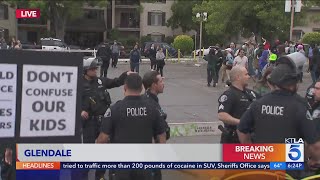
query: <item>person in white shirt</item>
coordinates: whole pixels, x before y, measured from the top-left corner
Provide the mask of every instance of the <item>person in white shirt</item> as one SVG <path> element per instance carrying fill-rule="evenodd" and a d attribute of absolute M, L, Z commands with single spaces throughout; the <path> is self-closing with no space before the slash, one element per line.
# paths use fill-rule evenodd
<path fill-rule="evenodd" d="M 243 54 L 245 53 L 243 49 L 240 49 L 239 51 L 239 55 L 236 57 L 235 58 L 233 64 L 233 66 L 241 66 L 246 68 L 247 70 L 248 68 L 248 58 Z"/>

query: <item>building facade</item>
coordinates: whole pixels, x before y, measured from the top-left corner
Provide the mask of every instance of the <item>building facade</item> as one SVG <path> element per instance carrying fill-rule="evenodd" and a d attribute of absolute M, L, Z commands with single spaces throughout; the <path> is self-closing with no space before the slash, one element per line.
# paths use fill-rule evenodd
<path fill-rule="evenodd" d="M 12 7 L 8 4 L 4 2 L 0 2 L 0 38 L 4 37 L 6 41 L 9 42 L 10 42 L 12 37 L 17 37 L 17 22 L 15 12 L 15 7 Z"/>
<path fill-rule="evenodd" d="M 320 7 L 311 7 L 313 8 L 309 8 L 306 13 L 306 17 L 304 23 L 304 25 L 300 26 L 294 26 L 293 31 L 293 35 L 292 39 L 295 41 L 296 41 L 300 40 L 305 33 L 314 32 L 320 32 Z"/>
<path fill-rule="evenodd" d="M 158 42 L 163 41 L 166 36 L 174 36 L 179 34 L 183 34 L 181 28 L 176 29 L 172 30 L 171 27 L 166 27 L 166 23 L 173 13 L 172 14 L 171 6 L 173 5 L 174 1 L 175 0 L 158 0 L 157 2 L 151 3 L 141 3 L 142 7 L 143 10 L 141 14 L 140 31 L 140 36 L 145 36 L 149 35 L 153 41 L 154 41 Z"/>
<path fill-rule="evenodd" d="M 172 30 L 171 27 L 166 27 L 166 22 L 172 15 L 171 7 L 175 0 L 158 0 L 153 3 L 140 2 L 143 0 L 108 0 L 108 7 L 94 7 L 86 5 L 83 7 L 84 15 L 71 21 L 67 21 L 65 28 L 65 36 L 64 41 L 68 44 L 83 47 L 93 47 L 102 42 L 106 39 L 113 40 L 111 35 L 112 31 L 116 29 L 121 34 L 118 36 L 128 38 L 130 37 L 138 39 L 142 36 L 150 36 L 153 41 L 163 41 L 166 36 L 173 36 L 182 33 L 181 29 Z M 39 42 L 40 38 L 45 37 L 49 37 L 50 22 L 43 18 L 38 19 L 18 19 L 18 36 L 21 41 L 28 43 Z"/>

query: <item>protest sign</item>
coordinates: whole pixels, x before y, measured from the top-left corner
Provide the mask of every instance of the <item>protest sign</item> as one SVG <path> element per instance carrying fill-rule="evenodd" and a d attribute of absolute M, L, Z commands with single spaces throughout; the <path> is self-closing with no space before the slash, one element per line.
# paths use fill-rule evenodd
<path fill-rule="evenodd" d="M 11 141 L 13 137 L 15 142 L 30 143 L 36 142 L 39 143 L 43 142 L 48 143 L 68 143 L 81 142 L 80 129 L 80 123 L 81 96 L 80 92 L 82 72 L 82 56 L 74 53 L 62 52 L 16 51 L 17 50 L 7 51 L 0 51 L 0 115 L 0 142 Z"/>
<path fill-rule="evenodd" d="M 17 75 L 17 65 L 15 64 L 6 64 L 0 63 L 0 137 L 14 137 L 15 131 L 15 125 L 16 105 L 16 97 Z"/>

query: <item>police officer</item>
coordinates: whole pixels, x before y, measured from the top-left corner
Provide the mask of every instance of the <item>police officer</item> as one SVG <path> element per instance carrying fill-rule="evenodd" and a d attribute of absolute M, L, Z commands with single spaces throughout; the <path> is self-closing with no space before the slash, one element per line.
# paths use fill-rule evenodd
<path fill-rule="evenodd" d="M 119 101 L 108 109 L 104 116 L 104 120 L 102 122 L 102 127 L 100 135 L 97 139 L 97 143 L 152 143 L 155 136 L 159 143 L 166 143 L 166 124 L 158 109 L 156 103 L 144 98 L 140 95 L 142 90 L 142 78 L 137 74 L 131 74 L 126 77 L 124 88 L 125 98 L 121 101 Z M 110 171 L 110 179 L 123 180 L 148 180 L 152 179 L 152 171 L 144 170 L 118 170 Z"/>
<path fill-rule="evenodd" d="M 224 123 L 224 129 L 221 136 L 221 143 L 239 143 L 238 136 L 237 138 L 236 128 L 239 123 L 241 115 L 244 113 L 251 103 L 256 100 L 260 96 L 252 90 L 246 88 L 250 77 L 245 67 L 239 66 L 234 66 L 230 72 L 230 78 L 231 84 L 230 88 L 223 93 L 219 98 L 218 114 L 218 118 Z"/>
<path fill-rule="evenodd" d="M 102 118 L 106 111 L 109 107 L 111 103 L 111 99 L 109 94 L 107 90 L 112 88 L 122 86 L 127 75 L 132 72 L 125 72 L 121 74 L 119 78 L 112 79 L 103 77 L 97 78 L 97 70 L 99 65 L 97 59 L 90 59 L 84 60 L 83 64 L 84 66 L 83 84 L 82 105 L 82 109 L 81 116 L 83 120 L 82 131 L 83 129 L 83 143 L 95 143 L 96 138 L 98 137 Z M 104 172 L 96 171 L 96 178 L 99 179 L 104 176 Z"/>
<path fill-rule="evenodd" d="M 142 96 L 145 98 L 155 102 L 160 113 L 164 120 L 168 119 L 167 118 L 167 115 L 162 109 L 159 103 L 158 94 L 163 93 L 164 87 L 164 83 L 163 79 L 160 74 L 156 71 L 148 71 L 143 77 L 143 83 L 144 87 L 146 90 L 144 95 Z M 155 170 L 154 172 L 154 176 L 153 180 L 161 180 L 162 178 L 161 171 L 159 170 Z M 167 141 L 170 137 L 170 128 L 166 121 L 166 139 Z"/>
<path fill-rule="evenodd" d="M 314 130 L 310 113 L 308 110 L 308 106 L 306 101 L 296 93 L 297 91 L 298 75 L 296 72 L 295 65 L 289 57 L 283 56 L 278 59 L 278 65 L 273 70 L 268 80 L 275 88 L 272 93 L 266 95 L 256 102 L 251 105 L 249 110 L 245 112 L 241 119 L 238 127 L 239 137 L 241 142 L 251 142 L 249 133 L 254 129 L 255 135 L 255 142 L 268 143 L 283 143 L 285 138 L 290 137 L 304 137 L 307 142 L 311 144 L 315 142 L 316 134 Z M 278 125 L 278 129 L 274 127 Z"/>
<path fill-rule="evenodd" d="M 320 105 L 320 101 L 315 99 L 315 89 L 314 87 L 316 83 L 312 83 L 307 89 L 306 93 L 305 98 L 310 106 L 312 110 L 312 111 Z"/>
<path fill-rule="evenodd" d="M 101 77 L 107 77 L 107 74 L 110 62 L 111 54 L 112 53 L 109 45 L 107 42 L 104 42 L 98 49 L 97 53 L 97 57 L 100 57 L 102 61 L 102 64 L 100 74 Z"/>
<path fill-rule="evenodd" d="M 297 91 L 299 77 L 294 62 L 287 56 L 283 56 L 278 59 L 278 65 L 273 70 L 269 79 L 268 80 L 275 88 L 271 93 L 264 96 L 256 102 L 252 103 L 250 107 L 241 118 L 238 128 L 238 135 L 241 143 L 249 143 L 253 142 L 258 143 L 284 143 L 286 138 L 303 138 L 310 146 L 312 150 L 311 154 L 316 155 L 315 158 L 319 160 L 319 136 L 316 130 L 314 122 L 310 113 L 308 110 L 308 106 L 306 101 L 296 93 Z M 254 139 L 252 140 L 249 133 L 254 133 L 255 135 Z M 296 173 L 292 175 L 299 179 L 299 174 Z"/>
<path fill-rule="evenodd" d="M 312 115 L 313 119 L 315 119 L 317 130 L 319 133 L 320 131 L 320 102 L 319 104 L 320 98 L 320 80 L 317 80 L 313 87 L 313 93 L 312 91 L 313 98 L 315 103 L 313 103 Z"/>

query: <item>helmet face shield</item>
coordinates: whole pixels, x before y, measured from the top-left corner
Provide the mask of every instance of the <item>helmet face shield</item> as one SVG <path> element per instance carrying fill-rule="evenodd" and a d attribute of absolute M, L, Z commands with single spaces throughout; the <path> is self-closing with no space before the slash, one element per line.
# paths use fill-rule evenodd
<path fill-rule="evenodd" d="M 298 77 L 299 77 L 297 72 L 296 67 L 294 63 L 289 56 L 281 56 L 277 61 L 279 62 L 273 70 L 268 81 L 271 83 L 280 87 L 288 85 L 290 85 L 298 83 Z"/>
<path fill-rule="evenodd" d="M 84 59 L 83 62 L 83 68 L 84 70 L 95 69 L 99 67 L 100 65 L 101 67 L 101 64 L 98 60 L 97 58 L 87 58 L 89 59 Z"/>

